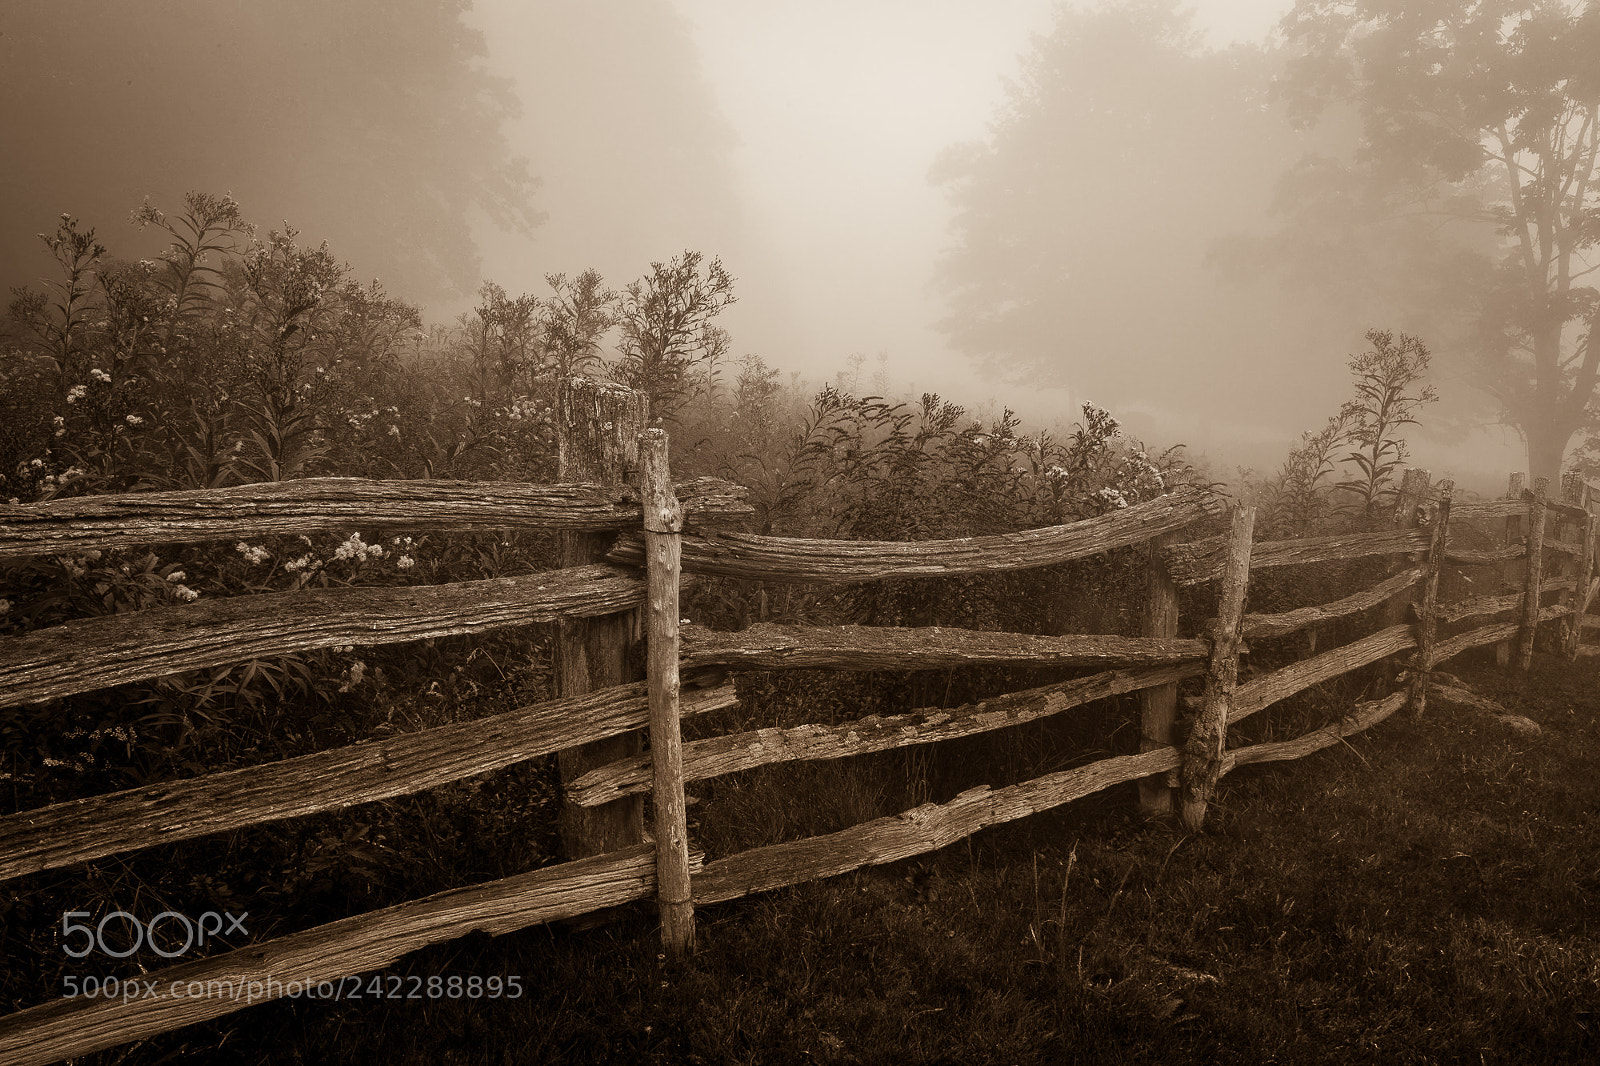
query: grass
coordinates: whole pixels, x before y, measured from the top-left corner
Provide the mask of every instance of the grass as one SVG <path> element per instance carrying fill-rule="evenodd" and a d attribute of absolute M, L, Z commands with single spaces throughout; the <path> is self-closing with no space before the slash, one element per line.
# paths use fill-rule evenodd
<path fill-rule="evenodd" d="M 186 1062 L 633 1063 L 1593 1063 L 1600 1055 L 1600 663 L 1571 665 L 1541 656 L 1527 682 L 1486 667 L 1456 667 L 1478 690 L 1542 724 L 1543 735 L 1525 739 L 1484 718 L 1437 707 L 1420 723 L 1399 718 L 1299 762 L 1245 768 L 1225 778 L 1202 836 L 1133 816 L 1129 788 L 991 831 L 929 856 L 701 910 L 698 954 L 676 965 L 659 956 L 655 923 L 641 910 L 595 930 L 543 926 L 501 938 L 472 937 L 407 957 L 388 974 L 520 974 L 526 994 L 514 1001 L 276 1002 L 98 1057 L 98 1062 L 155 1063 L 172 1054 Z M 828 771 L 788 768 L 780 786 L 792 798 L 839 788 Z M 774 824 L 784 819 L 771 794 L 744 780 L 729 790 Z M 865 788 L 837 795 L 838 815 L 872 814 L 882 797 Z M 884 778 L 909 768 L 883 763 Z"/>

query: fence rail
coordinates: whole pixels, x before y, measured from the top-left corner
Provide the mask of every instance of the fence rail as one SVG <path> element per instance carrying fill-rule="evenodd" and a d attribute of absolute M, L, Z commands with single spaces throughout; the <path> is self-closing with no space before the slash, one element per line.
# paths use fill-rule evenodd
<path fill-rule="evenodd" d="M 602 564 L 593 541 L 565 541 L 563 570 L 439 586 L 346 589 L 254 596 L 68 623 L 0 643 L 0 707 L 183 671 L 337 645 L 393 643 L 551 620 L 603 619 L 614 637 L 618 613 L 644 608 L 650 661 L 646 679 L 582 691 L 592 636 L 578 631 L 562 649 L 563 697 L 492 716 L 258 766 L 63 803 L 0 818 L 0 881 L 163 843 L 405 795 L 547 754 L 588 753 L 562 766 L 566 801 L 575 812 L 614 810 L 653 790 L 657 815 L 653 843 L 638 835 L 597 855 L 387 908 L 143 976 L 168 992 L 127 1004 L 85 999 L 53 1001 L 0 1018 L 0 1061 L 49 1063 L 240 1009 L 240 999 L 176 994 L 190 982 L 230 981 L 256 1002 L 282 995 L 288 982 L 334 982 L 384 966 L 406 952 L 477 930 L 498 933 L 655 896 L 668 951 L 692 947 L 695 907 L 932 851 L 981 830 L 1135 780 L 1146 810 L 1170 809 L 1176 784 L 1185 822 L 1198 828 L 1217 780 L 1239 765 L 1299 758 L 1438 695 L 1466 699 L 1431 683 L 1432 668 L 1471 648 L 1514 641 L 1524 669 L 1540 625 L 1562 620 L 1561 650 L 1571 657 L 1598 653 L 1582 636 L 1596 627 L 1595 524 L 1588 487 L 1569 481 L 1563 502 L 1546 500 L 1543 483 L 1492 502 L 1454 507 L 1449 483 L 1436 488 L 1432 525 L 1415 520 L 1426 480 L 1408 481 L 1397 528 L 1327 537 L 1255 542 L 1250 511 L 1235 511 L 1232 534 L 1182 545 L 1175 534 L 1224 510 L 1216 497 L 1189 488 L 1090 520 L 1003 536 L 909 543 L 819 541 L 714 531 L 747 511 L 738 487 L 710 480 L 671 486 L 661 431 L 639 435 L 638 483 L 535 486 L 325 479 L 211 492 L 167 493 L 0 508 L 0 557 L 346 528 L 543 529 L 574 537 L 619 531 Z M 683 783 L 785 761 L 831 759 L 969 736 L 1047 718 L 1110 696 L 1139 692 L 1143 701 L 1142 750 L 992 790 L 989 786 L 824 836 L 780 843 L 701 864 L 685 828 Z M 737 634 L 678 628 L 677 592 L 687 574 L 826 584 L 1042 567 L 1143 544 L 1151 558 L 1144 636 L 1039 636 L 942 628 L 757 626 Z M 727 671 L 761 669 L 926 670 L 985 664 L 1085 668 L 1091 675 L 951 707 L 925 707 L 837 724 L 766 728 L 681 742 L 680 719 L 736 704 Z M 1404 688 L 1355 707 L 1336 723 L 1291 739 L 1228 749 L 1228 728 L 1312 686 L 1412 651 Z M 1275 614 L 1242 612 L 1252 570 L 1384 557 L 1393 561 L 1387 576 L 1335 601 Z M 1241 682 L 1237 676 L 1245 641 L 1270 641 L 1382 608 L 1377 631 Z M 1506 578 L 1521 564 L 1520 588 L 1440 604 L 1437 583 L 1443 566 L 1494 567 Z M 1201 638 L 1178 637 L 1175 586 L 1222 580 L 1218 617 L 1195 627 Z M 1455 550 L 1447 533 L 1462 522 L 1503 522 L 1512 534 L 1502 548 Z M 572 419 L 639 404 L 610 391 L 561 400 Z M 1178 683 L 1200 677 L 1205 684 L 1184 737 L 1171 721 Z M 601 747 L 649 725 L 650 752 Z M 595 435 L 591 467 L 620 445 Z M 1441 637 L 1439 627 L 1483 619 L 1487 623 Z M 679 691 L 685 680 L 720 687 Z"/>

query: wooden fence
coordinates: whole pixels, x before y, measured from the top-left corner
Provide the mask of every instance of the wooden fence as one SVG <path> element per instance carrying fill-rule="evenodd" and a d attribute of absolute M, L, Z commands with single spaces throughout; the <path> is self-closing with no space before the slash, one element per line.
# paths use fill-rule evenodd
<path fill-rule="evenodd" d="M 1235 509 L 1229 535 L 1183 545 L 1183 529 L 1224 509 L 1216 497 L 1190 488 L 1079 523 L 1001 536 L 914 544 L 801 540 L 717 531 L 748 511 L 735 487 L 711 480 L 671 486 L 662 431 L 639 432 L 643 407 L 625 389 L 580 384 L 563 391 L 563 475 L 585 471 L 587 483 L 538 486 L 321 479 L 235 489 L 95 498 L 0 509 L 0 558 L 119 546 L 340 529 L 538 529 L 570 532 L 559 571 L 430 587 L 328 590 L 246 597 L 70 623 L 0 643 L 0 706 L 36 701 L 186 670 L 334 645 L 390 643 L 564 619 L 558 699 L 506 713 L 260 766 L 84 799 L 0 818 L 0 878 L 8 879 L 144 847 L 409 794 L 549 753 L 583 754 L 561 765 L 570 812 L 613 811 L 612 818 L 563 817 L 570 862 L 446 892 L 143 975 L 155 993 L 130 1001 L 64 997 L 0 1018 L 0 1062 L 45 1063 L 154 1035 L 301 989 L 382 968 L 409 951 L 480 930 L 494 935 L 655 896 L 668 951 L 692 948 L 695 907 L 933 851 L 988 826 L 1044 810 L 1134 780 L 1146 810 L 1168 810 L 1175 790 L 1184 822 L 1198 828 L 1217 780 L 1236 765 L 1301 757 L 1382 720 L 1409 701 L 1417 713 L 1433 698 L 1465 698 L 1431 682 L 1432 668 L 1471 647 L 1507 641 L 1526 670 L 1539 625 L 1562 619 L 1561 646 L 1569 655 L 1600 653 L 1579 640 L 1600 618 L 1585 613 L 1595 594 L 1595 521 L 1585 485 L 1570 479 L 1565 501 L 1547 501 L 1542 484 L 1492 503 L 1453 507 L 1449 482 L 1432 491 L 1410 478 L 1394 530 L 1255 543 L 1252 509 Z M 1141 694 L 1143 750 L 1001 788 L 984 787 L 832 834 L 771 845 L 705 863 L 689 847 L 683 783 L 784 760 L 834 758 L 985 733 L 1128 692 Z M 829 583 L 1036 568 L 1146 544 L 1151 558 L 1143 636 L 1042 636 L 961 630 L 760 625 L 738 634 L 678 629 L 678 587 L 693 574 Z M 958 706 L 681 742 L 680 718 L 733 705 L 729 669 L 928 669 L 987 663 L 1084 667 L 1088 676 Z M 1357 705 L 1336 725 L 1285 741 L 1227 748 L 1228 726 L 1313 685 L 1409 651 L 1409 674 L 1389 696 Z M 1402 560 L 1381 582 L 1335 602 L 1272 615 L 1242 613 L 1250 574 L 1258 569 L 1381 557 Z M 1380 607 L 1386 623 L 1370 635 L 1240 683 L 1242 648 Z M 1519 590 L 1442 605 L 1436 593 L 1443 566 L 1518 568 Z M 611 666 L 625 613 L 642 608 L 648 651 L 647 680 L 617 679 Z M 1194 640 L 1178 637 L 1178 588 L 1217 580 L 1219 611 Z M 1492 550 L 1454 551 L 1447 530 L 1462 521 L 1499 523 L 1507 542 Z M 1205 686 L 1179 729 L 1177 683 L 1194 677 Z M 653 841 L 637 824 L 638 797 L 654 793 Z M 614 746 L 648 725 L 649 755 Z M 1441 628 L 1509 614 L 1516 617 L 1441 636 Z M 621 532 L 599 562 L 594 535 Z"/>

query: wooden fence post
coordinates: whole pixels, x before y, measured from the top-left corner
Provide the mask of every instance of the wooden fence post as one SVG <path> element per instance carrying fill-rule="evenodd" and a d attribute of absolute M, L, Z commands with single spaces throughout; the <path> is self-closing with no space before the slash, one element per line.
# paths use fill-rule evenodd
<path fill-rule="evenodd" d="M 638 435 L 646 426 L 647 397 L 641 392 L 576 376 L 559 384 L 557 398 L 559 444 L 558 477 L 560 481 L 629 485 L 638 466 Z M 575 618 L 561 622 L 556 659 L 558 695 L 568 698 L 637 679 L 638 669 L 630 662 L 632 645 L 637 641 L 639 614 L 637 610 L 596 618 Z M 643 798 L 632 796 L 599 807 L 583 808 L 564 799 L 560 819 L 563 846 L 567 860 L 602 854 L 643 841 Z M 592 769 L 640 753 L 643 735 L 636 731 L 558 753 L 558 765 L 564 786 Z M 558 538 L 558 566 L 578 566 L 601 561 L 614 534 L 561 533 Z"/>
<path fill-rule="evenodd" d="M 1417 527 L 1419 507 L 1426 501 L 1430 476 L 1428 471 L 1408 466 L 1404 473 L 1395 500 L 1394 528 L 1408 530 Z M 1384 628 L 1405 624 L 1412 606 L 1412 596 L 1408 590 L 1389 598 L 1382 611 L 1382 624 Z M 1393 660 L 1386 660 L 1377 667 L 1382 680 L 1383 687 L 1391 691 L 1397 687 L 1398 666 Z M 1421 557 L 1421 553 L 1409 553 L 1403 558 L 1389 560 L 1385 568 L 1386 576 L 1392 576 L 1413 565 Z"/>
<path fill-rule="evenodd" d="M 1561 565 L 1562 574 L 1573 579 L 1573 589 L 1561 593 L 1561 602 L 1573 610 L 1563 621 L 1558 642 L 1561 655 L 1570 660 L 1576 658 L 1576 640 L 1580 628 L 1584 605 L 1581 601 L 1587 590 L 1586 572 L 1590 559 L 1587 530 L 1589 526 L 1587 519 L 1575 519 L 1564 513 L 1558 525 L 1560 539 L 1578 544 L 1583 548 L 1579 557 L 1564 556 Z M 1587 511 L 1587 485 L 1580 472 L 1570 471 L 1563 475 L 1562 486 L 1563 502 Z"/>
<path fill-rule="evenodd" d="M 648 587 L 645 619 L 658 900 L 664 949 L 674 959 L 690 954 L 695 946 L 695 925 L 690 872 L 679 709 L 679 621 L 683 512 L 671 481 L 668 458 L 668 439 L 664 429 L 647 429 L 641 439 L 641 484 Z"/>
<path fill-rule="evenodd" d="M 1539 477 L 1534 480 L 1533 498 L 1529 506 L 1526 540 L 1527 544 L 1527 560 L 1522 617 L 1518 635 L 1517 666 L 1522 673 L 1531 670 L 1541 597 L 1544 528 L 1547 510 L 1546 501 L 1548 478 Z"/>
<path fill-rule="evenodd" d="M 1425 565 L 1425 576 L 1417 609 L 1417 648 L 1413 661 L 1409 686 L 1410 715 L 1419 719 L 1425 712 L 1431 669 L 1430 661 L 1437 636 L 1437 598 L 1439 578 L 1448 541 L 1448 525 L 1452 501 L 1453 481 L 1446 479 L 1438 484 L 1439 497 L 1433 521 L 1432 535 Z"/>
<path fill-rule="evenodd" d="M 1523 517 L 1518 514 L 1505 518 L 1501 547 L 1508 547 L 1522 538 Z M 1518 560 L 1507 560 L 1500 565 L 1500 583 L 1503 588 L 1515 588 L 1518 584 Z M 1505 669 L 1511 665 L 1513 641 L 1507 640 L 1495 644 L 1496 665 Z M 1506 499 L 1521 499 L 1524 483 L 1524 473 L 1512 473 L 1509 477 Z"/>
<path fill-rule="evenodd" d="M 1590 509 L 1593 502 L 1593 494 L 1588 485 L 1584 483 L 1581 496 L 1581 504 L 1587 513 L 1581 524 L 1582 553 L 1579 562 L 1573 600 L 1574 611 L 1569 620 L 1569 628 L 1566 632 L 1565 658 L 1574 662 L 1578 657 L 1578 650 L 1582 643 L 1583 620 L 1590 604 L 1592 593 L 1591 587 L 1596 567 L 1596 545 L 1597 517 Z"/>
<path fill-rule="evenodd" d="M 1167 571 L 1161 553 L 1164 548 L 1178 541 L 1179 533 L 1175 531 L 1153 537 L 1148 545 L 1147 591 L 1142 624 L 1142 636 L 1158 638 L 1175 638 L 1178 634 L 1178 588 Z M 1141 690 L 1139 694 L 1141 710 L 1141 752 L 1175 746 L 1177 684 L 1171 683 Z M 1172 791 L 1167 782 L 1167 775 L 1163 774 L 1139 780 L 1139 808 L 1147 818 L 1168 815 L 1172 809 Z"/>
<path fill-rule="evenodd" d="M 1218 615 L 1208 626 L 1212 647 L 1205 683 L 1202 707 L 1191 729 L 1182 762 L 1181 818 L 1188 831 L 1197 832 L 1203 827 L 1207 804 L 1223 771 L 1227 727 L 1238 675 L 1238 661 L 1241 645 L 1241 621 L 1249 575 L 1255 508 L 1239 506 L 1234 509 L 1223 572 L 1219 581 Z"/>

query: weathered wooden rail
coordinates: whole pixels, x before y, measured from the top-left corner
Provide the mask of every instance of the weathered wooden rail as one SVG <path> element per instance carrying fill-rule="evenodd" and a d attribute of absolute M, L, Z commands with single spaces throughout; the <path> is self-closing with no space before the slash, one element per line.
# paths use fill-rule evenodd
<path fill-rule="evenodd" d="M 1588 487 L 1573 479 L 1553 505 L 1541 485 L 1503 500 L 1454 507 L 1449 482 L 1431 490 L 1410 481 L 1394 529 L 1293 541 L 1253 541 L 1251 511 L 1235 510 L 1231 535 L 1182 545 L 1180 531 L 1223 510 L 1211 494 L 1184 490 L 1083 522 L 1002 536 L 918 543 L 816 541 L 752 536 L 719 529 L 746 510 L 737 487 L 707 480 L 673 488 L 665 465 L 665 436 L 611 427 L 595 454 L 639 445 L 623 464 L 639 483 L 554 486 L 373 483 L 338 478 L 214 492 L 154 494 L 0 509 L 0 557 L 356 527 L 398 529 L 543 529 L 572 537 L 558 571 L 430 588 L 346 589 L 243 598 L 60 625 L 0 644 L 0 706 L 251 658 L 329 646 L 400 642 L 504 626 L 579 619 L 561 647 L 562 697 L 490 717 L 244 769 L 84 799 L 0 818 L 0 881 L 176 840 L 401 796 L 554 752 L 585 754 L 561 765 L 572 827 L 596 833 L 602 853 L 358 916 L 166 969 L 142 978 L 168 991 L 127 1003 L 91 999 L 54 1000 L 0 1019 L 0 1062 L 44 1063 L 186 1026 L 283 993 L 387 966 L 403 953 L 479 930 L 497 934 L 654 896 L 668 951 L 688 952 L 694 940 L 693 908 L 932 851 L 980 830 L 1130 782 L 1151 814 L 1178 809 L 1189 826 L 1201 826 L 1210 796 L 1224 774 L 1243 764 L 1296 759 L 1435 698 L 1464 698 L 1431 682 L 1435 666 L 1473 647 L 1516 641 L 1517 665 L 1526 670 L 1541 625 L 1562 623 L 1558 646 L 1568 656 L 1600 653 L 1582 634 L 1600 621 L 1588 612 L 1600 582 L 1595 573 L 1595 517 Z M 1140 693 L 1141 751 L 936 803 L 822 836 L 772 845 L 702 864 L 685 827 L 683 783 L 784 761 L 838 758 L 923 745 L 1057 716 L 1107 696 Z M 738 634 L 679 628 L 677 594 L 685 575 L 707 574 L 768 581 L 851 582 L 1039 567 L 1147 545 L 1150 575 L 1142 636 L 1042 636 L 931 628 L 757 626 Z M 727 671 L 823 668 L 840 670 L 941 670 L 983 664 L 1059 666 L 1093 671 L 1085 676 L 953 707 L 915 708 L 840 724 L 768 728 L 683 743 L 678 722 L 685 716 L 732 706 Z M 1410 652 L 1404 688 L 1356 706 L 1339 722 L 1289 740 L 1229 748 L 1229 727 L 1317 684 Z M 1399 559 L 1388 575 L 1343 599 L 1276 614 L 1244 612 L 1251 570 L 1361 559 Z M 1385 619 L 1369 634 L 1257 677 L 1239 680 L 1240 654 L 1261 642 L 1381 609 Z M 646 680 L 606 679 L 619 612 L 643 609 L 649 650 Z M 1517 590 L 1443 604 L 1436 593 L 1444 566 L 1495 567 L 1519 575 Z M 1179 637 L 1176 588 L 1220 580 L 1219 616 L 1194 627 L 1199 638 Z M 1453 550 L 1450 523 L 1517 522 L 1523 534 L 1492 550 Z M 1203 691 L 1181 729 L 1175 718 L 1179 683 L 1202 678 Z M 650 791 L 656 809 L 653 841 L 627 835 Z M 221 981 L 239 996 L 186 997 L 171 990 Z M 614 744 L 648 724 L 650 753 Z M 605 386 L 595 413 L 633 403 Z M 620 532 L 608 550 L 581 538 Z M 587 811 L 635 812 L 586 822 Z M 1487 619 L 1486 624 L 1442 634 L 1441 628 Z M 1430 523 L 1416 520 L 1419 503 L 1432 506 Z"/>

